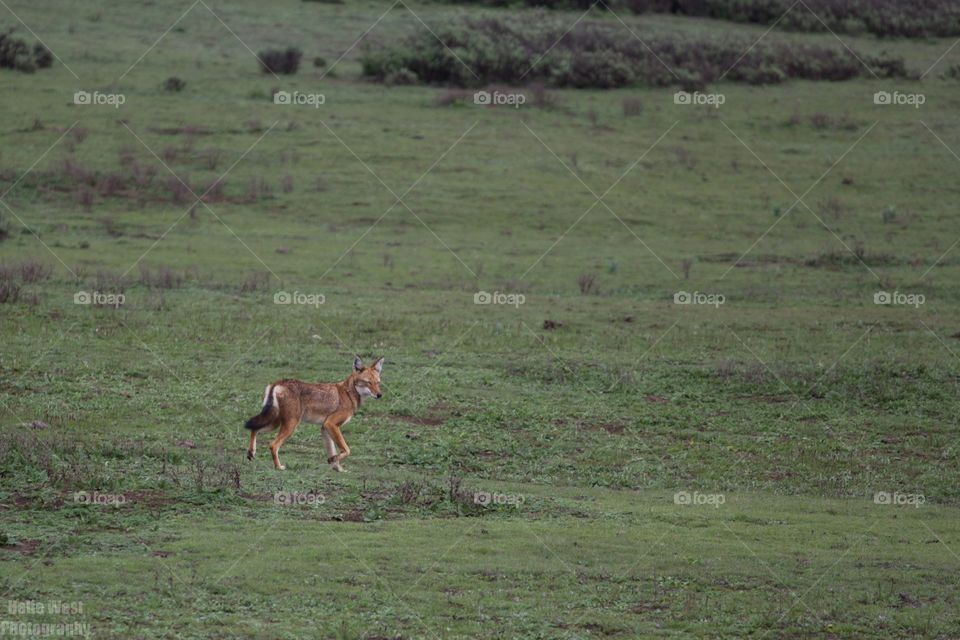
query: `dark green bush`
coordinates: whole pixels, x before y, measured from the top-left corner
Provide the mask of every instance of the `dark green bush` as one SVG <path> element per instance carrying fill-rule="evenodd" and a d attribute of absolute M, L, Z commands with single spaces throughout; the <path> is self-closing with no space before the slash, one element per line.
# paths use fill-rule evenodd
<path fill-rule="evenodd" d="M 289 47 L 285 49 L 274 49 L 264 50 L 258 53 L 258 56 L 263 72 L 286 75 L 293 74 L 298 70 L 302 54 L 301 50 L 295 47 Z"/>
<path fill-rule="evenodd" d="M 960 34 L 960 0 L 808 0 L 791 8 L 794 0 L 677 0 L 674 4 L 679 13 L 734 21 L 769 25 L 778 21 L 778 27 L 789 30 L 816 32 L 832 31 L 840 33 L 866 32 L 885 37 L 906 37 L 951 36 Z"/>
<path fill-rule="evenodd" d="M 35 70 L 51 67 L 53 60 L 53 55 L 46 47 L 38 42 L 31 47 L 26 41 L 13 35 L 15 31 L 11 29 L 5 32 L 0 32 L 0 68 L 8 68 L 32 74 Z"/>
<path fill-rule="evenodd" d="M 468 18 L 453 24 L 437 25 L 432 31 L 425 28 L 403 40 L 378 48 L 368 48 L 361 57 L 364 75 L 386 83 L 401 75 L 420 83 L 461 87 L 538 82 L 555 87 L 600 88 L 677 85 L 694 90 L 719 79 L 756 84 L 772 84 L 791 78 L 818 80 L 845 80 L 870 73 L 859 60 L 863 59 L 879 76 L 902 76 L 905 72 L 902 58 L 859 56 L 841 46 L 800 45 L 765 41 L 759 44 L 736 38 L 713 39 L 661 34 L 642 41 L 625 35 L 621 24 L 610 21 L 581 21 L 570 31 L 568 21 L 541 13 L 512 15 L 509 20 L 501 17 Z"/>
<path fill-rule="evenodd" d="M 180 78 L 175 76 L 171 76 L 164 81 L 163 86 L 164 90 L 170 92 L 179 92 L 183 90 L 186 86 L 186 82 Z"/>
<path fill-rule="evenodd" d="M 605 0 L 595 8 L 600 11 L 607 7 L 614 11 L 638 13 L 668 13 L 766 25 L 777 24 L 778 28 L 795 31 L 853 33 L 867 32 L 884 37 L 944 37 L 960 35 L 960 0 L 804 0 L 803 4 L 792 0 Z M 460 0 L 446 0 L 455 3 L 505 7 L 537 6 L 550 9 L 585 10 L 594 3 L 582 0 Z"/>

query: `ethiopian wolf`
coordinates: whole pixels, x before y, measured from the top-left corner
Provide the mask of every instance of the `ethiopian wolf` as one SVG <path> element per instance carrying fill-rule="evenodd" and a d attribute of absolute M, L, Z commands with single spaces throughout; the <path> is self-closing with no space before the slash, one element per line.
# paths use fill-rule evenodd
<path fill-rule="evenodd" d="M 252 460 L 256 452 L 256 441 L 258 433 L 279 430 L 270 445 L 274 465 L 279 470 L 285 469 L 278 458 L 278 451 L 283 444 L 294 432 L 301 421 L 322 425 L 322 431 L 328 462 L 335 471 L 343 471 L 340 462 L 350 454 L 350 449 L 341 432 L 341 428 L 352 418 L 364 399 L 370 397 L 381 398 L 380 377 L 384 358 L 379 358 L 369 367 L 364 367 L 361 357 L 355 356 L 352 373 L 343 381 L 335 383 L 310 383 L 288 379 L 277 381 L 267 386 L 261 412 L 247 421 L 245 425 L 251 432 L 247 458 Z"/>

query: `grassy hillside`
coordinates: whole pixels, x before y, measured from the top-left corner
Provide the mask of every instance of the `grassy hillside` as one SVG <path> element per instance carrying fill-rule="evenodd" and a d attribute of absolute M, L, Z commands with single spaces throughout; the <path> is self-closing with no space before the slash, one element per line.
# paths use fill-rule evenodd
<path fill-rule="evenodd" d="M 93 637 L 434 638 L 481 637 L 951 637 L 958 624 L 955 580 L 960 542 L 957 489 L 960 232 L 955 221 L 958 84 L 943 74 L 960 60 L 949 39 L 887 40 L 842 35 L 856 51 L 903 56 L 913 80 L 788 81 L 766 88 L 721 82 L 702 89 L 723 105 L 676 104 L 675 88 L 599 90 L 487 87 L 527 97 L 521 107 L 475 105 L 472 90 L 375 84 L 362 79 L 360 58 L 367 44 L 394 42 L 427 25 L 501 10 L 427 3 L 195 3 L 41 3 L 13 3 L 2 22 L 28 41 L 42 40 L 58 59 L 32 74 L 0 69 L 5 95 L 0 133 L 0 489 L 0 590 L 12 605 L 0 623 L 83 623 Z M 354 354 L 386 357 L 383 400 L 368 402 L 344 431 L 353 452 L 342 475 L 328 469 L 318 428 L 305 424 L 280 452 L 287 471 L 273 471 L 264 436 L 258 459 L 247 463 L 244 420 L 258 411 L 265 384 L 285 376 L 325 382 L 347 377 Z M 835 45 L 837 38 L 677 16 L 622 16 L 625 39 L 656 32 Z M 263 74 L 254 52 L 292 46 L 304 52 L 296 75 Z M 23 601 L 82 603 L 82 613 L 66 615 L 25 611 Z M 275 104 L 274 90 L 323 97 L 321 105 Z M 920 106 L 875 104 L 877 91 L 924 97 Z M 122 97 L 122 105 L 73 103 L 77 91 Z M 497 293 L 516 304 L 475 304 L 480 292 Z M 163 88 L 170 76 L 186 82 L 179 92 Z M 275 304 L 281 292 L 299 303 Z"/>

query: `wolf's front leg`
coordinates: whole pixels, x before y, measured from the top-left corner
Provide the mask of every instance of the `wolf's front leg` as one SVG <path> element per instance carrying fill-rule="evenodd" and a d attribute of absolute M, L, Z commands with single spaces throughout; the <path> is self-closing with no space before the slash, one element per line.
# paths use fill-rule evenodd
<path fill-rule="evenodd" d="M 327 461 L 335 471 L 342 472 L 343 469 L 339 462 L 338 450 L 333 438 L 327 429 L 323 427 L 322 432 L 324 446 L 327 456 Z"/>

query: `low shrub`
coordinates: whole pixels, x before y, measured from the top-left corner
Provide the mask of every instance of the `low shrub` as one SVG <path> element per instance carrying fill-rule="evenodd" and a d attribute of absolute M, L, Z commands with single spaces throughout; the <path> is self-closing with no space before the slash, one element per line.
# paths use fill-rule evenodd
<path fill-rule="evenodd" d="M 0 304 L 15 303 L 22 298 L 23 289 L 24 285 L 40 282 L 50 278 L 53 269 L 48 265 L 35 260 L 28 259 L 20 262 L 0 264 Z"/>
<path fill-rule="evenodd" d="M 293 74 L 297 72 L 302 56 L 302 52 L 299 48 L 293 47 L 289 47 L 285 49 L 272 49 L 264 50 L 258 53 L 258 57 L 263 72 L 285 75 Z"/>
<path fill-rule="evenodd" d="M 118 199 L 135 202 L 141 207 L 150 202 L 171 202 L 177 205 L 185 205 L 200 199 L 206 203 L 243 198 L 243 192 L 238 188 L 231 196 L 226 179 L 212 179 L 208 182 L 193 184 L 186 172 L 181 173 L 183 181 L 166 173 L 159 175 L 156 164 L 142 163 L 132 151 L 125 149 L 119 153 L 120 170 L 108 171 L 89 168 L 70 155 L 54 163 L 50 169 L 31 171 L 24 176 L 20 183 L 25 188 L 34 190 L 46 197 L 60 197 L 85 210 L 91 210 L 100 199 Z M 197 151 L 192 157 L 202 169 L 215 170 L 222 161 L 222 151 L 217 148 Z M 181 159 L 180 149 L 168 146 L 161 154 L 172 161 Z M 8 222 L 0 214 L 0 242 L 10 233 Z M 0 184 L 15 180 L 0 171 Z"/>
<path fill-rule="evenodd" d="M 675 13 L 741 22 L 768 25 L 776 23 L 778 27 L 787 30 L 810 32 L 833 32 L 854 34 L 866 32 L 882 37 L 946 37 L 960 34 L 960 3 L 955 0 L 916 0 L 910 3 L 899 0 L 809 0 L 797 5 L 791 0 L 676 0 L 669 9 Z"/>
<path fill-rule="evenodd" d="M 180 287 L 184 280 L 184 276 L 168 267 L 164 266 L 153 268 L 141 263 L 139 268 L 140 272 L 140 283 L 145 286 L 155 289 L 175 289 Z"/>
<path fill-rule="evenodd" d="M 42 43 L 35 43 L 32 47 L 22 39 L 14 36 L 14 31 L 11 29 L 4 32 L 0 31 L 0 68 L 8 68 L 27 73 L 32 73 L 39 69 L 48 68 L 52 65 L 53 55 Z"/>
<path fill-rule="evenodd" d="M 643 104 L 638 98 L 625 98 L 623 101 L 623 112 L 625 116 L 637 116 L 641 114 L 643 110 Z"/>
<path fill-rule="evenodd" d="M 0 304 L 15 303 L 19 300 L 21 291 L 21 285 L 16 282 L 0 278 Z"/>
<path fill-rule="evenodd" d="M 509 20 L 501 17 L 465 18 L 457 22 L 424 29 L 389 45 L 365 49 L 361 59 L 364 76 L 383 82 L 401 75 L 425 84 L 465 87 L 492 84 L 514 85 L 535 82 L 555 87 L 602 88 L 679 85 L 693 91 L 721 78 L 758 85 L 779 83 L 788 78 L 840 81 L 870 74 L 864 63 L 880 76 L 897 77 L 905 74 L 904 60 L 883 54 L 875 57 L 857 54 L 840 45 L 832 46 L 766 42 L 756 43 L 736 38 L 715 38 L 657 34 L 643 42 L 625 35 L 618 22 L 581 20 L 572 30 L 565 20 L 538 13 L 513 15 Z"/>
<path fill-rule="evenodd" d="M 515 7 L 532 6 L 547 9 L 584 11 L 594 5 L 597 12 L 609 9 L 616 12 L 643 13 L 670 13 L 683 16 L 702 17 L 752 24 L 773 25 L 785 30 L 808 32 L 828 32 L 858 34 L 866 32 L 883 37 L 946 37 L 960 35 L 960 2 L 956 0 L 916 0 L 909 2 L 902 0 L 805 0 L 802 4 L 792 0 L 605 0 L 601 4 L 590 0 L 478 0 L 446 0 L 455 4 L 480 4 L 493 7 Z"/>
<path fill-rule="evenodd" d="M 954 64 L 947 68 L 947 70 L 941 75 L 945 78 L 954 79 L 960 79 L 960 64 Z"/>
<path fill-rule="evenodd" d="M 175 76 L 173 76 L 166 79 L 163 84 L 163 89 L 168 92 L 179 92 L 183 90 L 186 86 L 186 82 L 180 78 Z"/>

